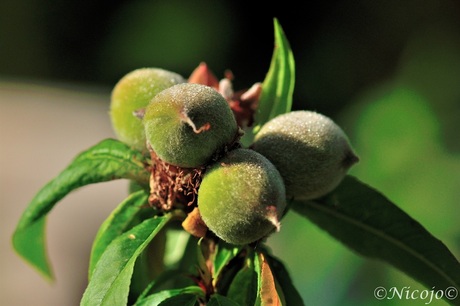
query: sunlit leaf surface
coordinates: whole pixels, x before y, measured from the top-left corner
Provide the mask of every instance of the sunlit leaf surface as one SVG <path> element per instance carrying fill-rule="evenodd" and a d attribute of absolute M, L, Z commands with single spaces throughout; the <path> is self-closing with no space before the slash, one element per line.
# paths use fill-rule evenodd
<path fill-rule="evenodd" d="M 350 248 L 364 256 L 382 260 L 390 264 L 414 278 L 429 288 L 435 287 L 445 289 L 452 286 L 456 288 L 460 287 L 460 264 L 447 247 L 410 216 L 391 202 L 382 194 L 351 176 L 347 176 L 342 183 L 336 190 L 325 197 L 314 201 L 296 202 L 292 205 L 293 210 L 309 219 Z"/>
<path fill-rule="evenodd" d="M 21 216 L 12 238 L 13 245 L 17 253 L 21 256 L 48 279 L 53 279 L 51 268 L 47 256 L 45 242 L 45 230 L 46 216 L 58 201 L 59 201 L 72 191 L 83 186 L 95 183 L 124 178 L 133 180 L 144 184 L 148 182 L 149 173 L 145 169 L 145 158 L 140 152 L 133 150 L 126 145 L 116 140 L 106 139 L 78 155 L 67 167 L 37 193 Z"/>

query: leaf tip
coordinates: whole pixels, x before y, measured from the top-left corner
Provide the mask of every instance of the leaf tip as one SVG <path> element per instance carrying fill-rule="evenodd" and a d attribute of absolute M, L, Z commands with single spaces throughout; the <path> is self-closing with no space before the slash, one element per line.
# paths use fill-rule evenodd
<path fill-rule="evenodd" d="M 14 252 L 36 271 L 46 280 L 50 283 L 54 283 L 55 279 L 44 245 L 43 236 L 41 233 L 44 229 L 44 219 L 42 219 L 37 222 L 33 223 L 28 227 L 17 227 L 11 238 L 11 242 Z M 39 235 L 34 236 L 37 230 L 39 231 Z"/>

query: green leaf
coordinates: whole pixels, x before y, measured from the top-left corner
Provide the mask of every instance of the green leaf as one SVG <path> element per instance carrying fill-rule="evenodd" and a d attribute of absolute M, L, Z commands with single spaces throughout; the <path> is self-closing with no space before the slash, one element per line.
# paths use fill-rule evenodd
<path fill-rule="evenodd" d="M 234 306 L 247 305 L 245 304 L 241 304 L 237 303 L 229 298 L 218 294 L 213 294 L 210 299 L 206 305 L 209 306 Z"/>
<path fill-rule="evenodd" d="M 188 290 L 195 287 L 195 283 L 196 284 L 190 274 L 180 270 L 174 269 L 166 269 L 145 287 L 143 292 L 138 296 L 136 303 L 139 303 L 146 298 L 156 294 L 164 291 L 175 290 Z M 202 295 L 204 295 L 203 290 L 199 287 L 198 287 Z M 177 293 L 189 293 L 193 291 L 189 291 L 179 292 Z M 194 290 L 195 294 L 199 295 L 197 290 Z M 176 289 L 178 288 L 184 288 L 182 289 Z M 163 229 L 163 231 L 167 229 Z"/>
<path fill-rule="evenodd" d="M 200 273 L 200 277 L 206 282 L 211 280 L 212 278 L 212 274 L 206 262 L 208 257 L 209 257 L 209 240 L 208 240 L 204 238 L 200 238 L 198 242 L 197 255 L 196 254 L 197 264 L 197 268 L 199 269 Z"/>
<path fill-rule="evenodd" d="M 258 108 L 255 115 L 254 134 L 256 134 L 265 122 L 279 115 L 291 111 L 295 80 L 295 64 L 293 54 L 288 41 L 281 26 L 276 18 L 274 20 L 274 34 L 275 36 L 274 49 L 269 70 L 263 82 L 261 96 L 259 102 Z"/>
<path fill-rule="evenodd" d="M 229 288 L 227 295 L 229 298 L 236 302 L 240 305 L 255 305 L 257 296 L 258 284 L 258 275 L 255 269 L 254 260 L 254 252 L 250 252 L 250 253 L 247 257 L 245 264 L 238 272 L 234 278 Z"/>
<path fill-rule="evenodd" d="M 305 305 L 298 291 L 294 286 L 292 282 L 291 278 L 287 270 L 282 262 L 278 259 L 272 255 L 266 253 L 266 258 L 276 281 L 280 288 L 279 288 L 283 293 L 285 299 L 286 305 L 292 305 L 301 306 Z"/>
<path fill-rule="evenodd" d="M 166 232 L 166 237 L 165 254 L 163 260 L 166 268 L 174 268 L 178 266 L 185 258 L 190 259 L 190 254 L 186 254 L 185 251 L 188 245 L 193 243 L 189 240 L 192 240 L 191 236 L 188 232 L 184 231 L 182 226 L 180 225 Z M 197 240 L 194 240 L 195 247 L 196 249 Z M 195 256 L 191 256 L 192 258 Z"/>
<path fill-rule="evenodd" d="M 100 305 L 114 306 L 127 304 L 130 282 L 136 260 L 149 243 L 155 236 L 172 217 L 171 213 L 160 217 L 156 216 L 144 221 L 130 230 L 113 240 L 102 255 L 97 263 L 88 286 L 83 295 L 81 302 L 81 306 L 89 305 L 93 306 Z"/>
<path fill-rule="evenodd" d="M 192 294 L 198 297 L 204 297 L 204 292 L 200 287 L 196 286 L 185 287 L 187 288 L 178 289 L 162 290 L 162 291 L 154 293 L 136 302 L 133 306 L 156 306 L 171 297 L 183 294 Z"/>
<path fill-rule="evenodd" d="M 179 306 L 177 305 L 184 306 L 194 306 L 198 305 L 198 301 L 197 297 L 193 294 L 185 293 L 187 294 L 181 294 L 167 299 L 159 304 L 157 305 L 160 306 Z"/>
<path fill-rule="evenodd" d="M 213 261 L 213 273 L 214 281 L 217 281 L 222 270 L 233 258 L 239 254 L 242 249 L 242 246 L 237 246 L 220 241 L 217 245 L 217 247 Z"/>
<path fill-rule="evenodd" d="M 314 201 L 294 202 L 292 207 L 294 211 L 308 218 L 344 244 L 355 251 L 364 256 L 385 261 L 408 275 L 427 287 L 445 290 L 450 287 L 460 288 L 460 263 L 445 245 L 431 234 L 419 223 L 387 199 L 384 195 L 353 177 L 348 175 L 338 187 L 330 194 L 320 199 Z"/>
<path fill-rule="evenodd" d="M 37 193 L 21 216 L 12 238 L 13 246 L 17 253 L 41 273 L 46 279 L 53 280 L 53 276 L 46 251 L 45 242 L 45 218 L 54 205 L 72 191 L 80 187 L 90 184 L 124 178 L 134 180 L 144 184 L 148 183 L 149 175 L 144 166 L 147 161 L 141 153 L 130 148 L 121 142 L 111 139 L 106 139 L 78 155 L 58 176 L 48 183 Z"/>
<path fill-rule="evenodd" d="M 141 209 L 148 203 L 148 195 L 143 189 L 128 196 L 109 216 L 101 225 L 95 239 L 94 238 L 89 265 L 89 279 L 90 279 L 95 266 L 100 257 L 112 240 L 123 233 L 128 227 Z"/>
<path fill-rule="evenodd" d="M 177 295 L 181 293 L 182 290 L 178 289 L 172 289 L 170 290 L 165 290 L 155 293 L 144 298 L 134 304 L 134 306 L 156 306 L 163 301 L 169 298 Z"/>

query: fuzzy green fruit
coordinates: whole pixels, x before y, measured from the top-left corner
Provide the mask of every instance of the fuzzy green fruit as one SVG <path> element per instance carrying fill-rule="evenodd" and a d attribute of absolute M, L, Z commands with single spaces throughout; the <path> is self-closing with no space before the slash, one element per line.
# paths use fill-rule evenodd
<path fill-rule="evenodd" d="M 243 245 L 257 241 L 265 237 L 274 230 L 279 228 L 279 222 L 286 207 L 284 184 L 278 171 L 270 161 L 260 154 L 250 149 L 239 148 L 231 151 L 206 171 L 198 191 L 198 206 L 202 219 L 209 229 L 226 242 L 238 245 Z"/>
<path fill-rule="evenodd" d="M 358 158 L 353 151 L 346 135 L 341 128 L 328 117 L 316 112 L 300 110 L 280 115 L 267 122 L 256 135 L 252 148 L 266 157 L 275 165 L 281 174 L 285 184 L 287 196 L 299 199 L 312 199 L 320 197 L 333 190 L 342 180 L 351 166 L 357 162 Z"/>
<path fill-rule="evenodd" d="M 187 168 L 195 168 L 205 165 L 218 153 L 224 151 L 226 147 L 233 144 L 238 137 L 239 131 L 234 115 L 224 97 L 214 89 L 205 85 L 188 83 L 184 83 L 167 88 L 155 96 L 146 108 L 143 122 L 148 143 L 159 158 L 168 163 L 177 166 Z"/>
<path fill-rule="evenodd" d="M 136 117 L 133 113 L 138 110 L 146 107 L 152 98 L 161 91 L 173 85 L 186 82 L 184 78 L 178 74 L 173 72 L 158 68 L 141 68 L 130 72 L 119 80 L 112 91 L 110 109 L 110 116 L 115 134 L 119 140 L 141 151 L 145 151 L 146 149 L 144 128 L 140 119 Z"/>

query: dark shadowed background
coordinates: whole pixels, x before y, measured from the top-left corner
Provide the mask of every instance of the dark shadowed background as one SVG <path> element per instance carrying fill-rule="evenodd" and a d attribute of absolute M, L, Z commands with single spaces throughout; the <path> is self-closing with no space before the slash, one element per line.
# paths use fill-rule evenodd
<path fill-rule="evenodd" d="M 160 67 L 177 72 L 187 77 L 200 62 L 206 62 L 220 79 L 228 68 L 234 73 L 234 89 L 241 89 L 263 80 L 268 69 L 273 49 L 273 18 L 277 17 L 291 45 L 296 63 L 296 82 L 294 96 L 294 109 L 312 109 L 332 117 L 347 133 L 361 160 L 351 173 L 380 190 L 440 239 L 460 258 L 460 138 L 460 2 L 450 0 L 328 1 L 298 5 L 296 1 L 283 1 L 274 6 L 248 7 L 246 1 L 198 1 L 161 0 L 109 1 L 1 0 L 0 5 L 0 196 L 1 252 L 0 305 L 77 305 L 86 284 L 86 272 L 91 242 L 101 222 L 126 194 L 126 182 L 112 182 L 84 188 L 70 195 L 51 212 L 48 225 L 49 252 L 57 279 L 56 283 L 49 284 L 12 252 L 10 238 L 20 214 L 40 187 L 57 174 L 78 153 L 106 137 L 114 137 L 107 114 L 112 86 L 126 73 L 140 67 Z M 377 286 L 423 288 L 417 283 L 386 264 L 357 256 L 303 218 L 291 213 L 284 220 L 281 231 L 270 238 L 268 242 L 280 259 L 284 261 L 306 303 L 317 305 L 368 305 L 377 302 L 372 293 Z M 407 301 L 383 300 L 378 305 L 405 305 Z M 447 305 L 434 300 L 430 305 Z"/>

